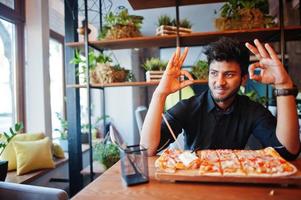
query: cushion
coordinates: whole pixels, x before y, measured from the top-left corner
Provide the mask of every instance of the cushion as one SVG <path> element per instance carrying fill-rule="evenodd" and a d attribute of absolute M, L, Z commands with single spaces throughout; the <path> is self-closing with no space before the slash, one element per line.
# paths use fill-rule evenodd
<path fill-rule="evenodd" d="M 54 168 L 54 163 L 52 158 L 51 147 L 51 142 L 49 138 L 45 137 L 44 139 L 32 141 L 14 141 L 13 145 L 16 153 L 17 163 L 17 175 L 21 175 L 34 170 L 49 168 Z"/>
<path fill-rule="evenodd" d="M 58 158 L 65 158 L 64 152 L 62 148 L 59 144 L 55 143 L 52 143 L 53 155 Z"/>
<path fill-rule="evenodd" d="M 8 144 L 0 157 L 0 160 L 7 160 L 8 162 L 8 171 L 15 170 L 16 168 L 16 154 L 13 146 L 13 142 L 16 141 L 30 141 L 43 139 L 46 136 L 42 133 L 28 133 L 24 134 L 17 134 Z"/>

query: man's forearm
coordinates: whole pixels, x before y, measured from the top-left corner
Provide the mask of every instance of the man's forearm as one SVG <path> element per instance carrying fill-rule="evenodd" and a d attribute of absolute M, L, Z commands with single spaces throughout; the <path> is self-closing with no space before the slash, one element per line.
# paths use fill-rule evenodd
<path fill-rule="evenodd" d="M 276 134 L 278 139 L 286 148 L 290 153 L 294 154 L 298 153 L 300 147 L 299 128 L 297 110 L 296 106 L 295 97 L 293 96 L 278 96 L 277 99 L 277 123 Z"/>
<path fill-rule="evenodd" d="M 166 101 L 166 95 L 160 93 L 155 91 L 152 98 L 149 108 L 144 121 L 141 133 L 141 139 L 140 143 L 145 147 L 148 148 L 148 155 L 151 156 L 156 154 L 157 148 L 159 144 L 161 135 L 160 133 L 161 127 L 161 123 L 162 119 L 161 115 L 164 109 L 165 99 Z"/>

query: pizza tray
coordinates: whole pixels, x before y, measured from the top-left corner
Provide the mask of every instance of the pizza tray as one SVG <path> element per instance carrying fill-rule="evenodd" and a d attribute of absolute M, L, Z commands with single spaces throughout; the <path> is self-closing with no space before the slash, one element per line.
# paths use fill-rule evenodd
<path fill-rule="evenodd" d="M 294 174 L 287 176 L 274 177 L 272 176 L 267 177 L 235 176 L 216 176 L 200 175 L 197 170 L 178 170 L 174 173 L 170 173 L 158 171 L 155 172 L 155 176 L 157 180 L 164 181 L 169 181 L 173 182 L 178 181 L 199 182 L 232 183 L 240 183 L 269 184 L 292 185 L 301 185 L 301 159 L 298 160 L 293 162 L 290 162 L 297 168 L 297 172 Z"/>

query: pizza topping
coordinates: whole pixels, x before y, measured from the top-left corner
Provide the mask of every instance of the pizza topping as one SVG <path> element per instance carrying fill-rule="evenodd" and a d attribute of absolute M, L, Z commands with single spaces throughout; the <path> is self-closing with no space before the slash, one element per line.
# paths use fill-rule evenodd
<path fill-rule="evenodd" d="M 192 162 L 196 160 L 197 159 L 199 158 L 194 154 L 196 153 L 192 153 L 188 151 L 184 151 L 186 152 L 181 153 L 178 158 L 179 158 L 180 161 L 187 167 L 191 166 Z"/>
<path fill-rule="evenodd" d="M 196 154 L 188 151 L 172 150 L 171 149 L 164 151 L 162 155 L 156 160 L 155 166 L 160 170 L 170 173 L 174 173 L 178 170 L 185 170 L 190 169 L 199 170 L 199 174 L 211 176 L 260 176 L 284 176 L 293 174 L 297 172 L 297 168 L 285 160 L 272 148 L 268 148 L 260 150 L 232 150 L 228 149 L 210 150 L 203 150 L 196 152 Z"/>

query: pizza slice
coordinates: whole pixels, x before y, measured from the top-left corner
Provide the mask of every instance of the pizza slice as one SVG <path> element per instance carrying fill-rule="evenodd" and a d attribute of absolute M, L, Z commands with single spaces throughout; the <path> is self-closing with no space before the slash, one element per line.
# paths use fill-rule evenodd
<path fill-rule="evenodd" d="M 248 176 L 270 177 L 271 176 L 285 176 L 293 174 L 298 170 L 292 165 L 281 157 L 273 148 L 269 147 L 261 150 L 254 150 L 256 151 L 248 150 L 236 150 L 234 151 L 242 165 L 243 168 L 246 172 Z"/>
<path fill-rule="evenodd" d="M 260 154 L 261 159 L 264 164 L 265 170 L 273 176 L 285 175 L 289 175 L 293 174 L 297 171 L 296 167 L 291 164 L 281 157 L 275 149 L 271 147 L 269 147 L 261 150 L 257 150 L 257 153 Z"/>
<path fill-rule="evenodd" d="M 199 168 L 200 164 L 200 159 L 193 153 L 189 151 L 185 151 L 174 149 L 166 149 L 161 155 L 155 162 L 155 167 L 161 171 L 169 173 L 175 173 L 177 169 L 178 170 L 197 169 Z"/>
<path fill-rule="evenodd" d="M 246 174 L 246 172 L 244 171 L 238 158 L 234 153 L 233 150 L 227 149 L 222 150 L 222 149 L 220 150 L 216 150 L 217 153 L 219 157 L 221 166 L 222 174 L 225 176 L 245 176 Z"/>
<path fill-rule="evenodd" d="M 203 150 L 198 152 L 198 156 L 200 157 L 201 161 L 199 172 L 200 175 L 213 176 L 218 176 L 222 175 L 221 167 L 220 162 L 218 155 L 215 150 Z"/>

